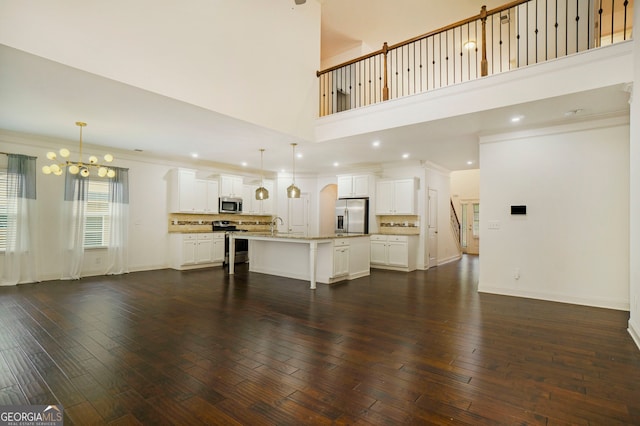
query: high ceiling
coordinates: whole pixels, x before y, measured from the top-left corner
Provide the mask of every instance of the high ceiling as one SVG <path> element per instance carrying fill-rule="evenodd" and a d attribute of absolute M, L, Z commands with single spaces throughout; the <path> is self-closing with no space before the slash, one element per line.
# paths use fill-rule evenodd
<path fill-rule="evenodd" d="M 485 133 L 511 129 L 508 119 L 513 112 L 527 116 L 527 126 L 564 122 L 628 110 L 628 95 L 617 86 L 500 109 L 318 143 L 295 140 L 289 136 L 201 108 L 79 70 L 7 47 L 0 45 L 0 129 L 77 141 L 78 132 L 74 121 L 86 121 L 88 125 L 84 132 L 85 143 L 129 151 L 140 150 L 150 155 L 189 159 L 192 153 L 198 153 L 200 161 L 221 162 L 236 167 L 259 168 L 259 148 L 265 148 L 264 165 L 267 171 L 291 170 L 291 142 L 300 142 L 298 152 L 303 156 L 296 161 L 296 171 L 312 173 L 340 173 L 355 168 L 402 160 L 402 154 L 408 154 L 411 160 L 427 160 L 450 170 L 478 168 L 478 135 Z M 403 0 L 402 7 L 390 14 L 382 8 L 390 2 L 382 0 L 321 0 L 323 7 L 323 51 L 327 54 L 348 50 L 352 42 L 361 43 L 367 37 L 375 41 L 371 28 L 402 27 L 403 31 L 394 31 L 395 39 L 386 39 L 392 43 L 407 38 L 423 24 L 414 15 L 426 14 L 423 0 Z M 476 13 L 478 1 L 458 0 Z M 369 7 L 367 20 L 358 19 L 358 14 L 365 6 Z M 564 112 L 580 109 L 581 113 L 567 118 Z M 446 18 L 452 21 L 464 18 L 467 14 Z M 380 147 L 372 147 L 373 141 L 379 141 Z M 83 111 L 81 118 L 74 115 L 76 111 Z M 444 0 L 439 0 L 429 4 L 443 4 Z"/>

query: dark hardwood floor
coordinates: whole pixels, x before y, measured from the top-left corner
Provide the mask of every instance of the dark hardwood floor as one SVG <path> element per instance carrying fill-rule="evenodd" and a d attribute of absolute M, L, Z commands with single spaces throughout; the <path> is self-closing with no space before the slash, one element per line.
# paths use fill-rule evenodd
<path fill-rule="evenodd" d="M 311 291 L 305 282 L 248 272 L 245 265 L 231 278 L 222 268 L 183 272 L 168 270 L 134 273 L 123 276 L 87 278 L 72 282 L 58 281 L 0 289 L 0 404 L 63 404 L 66 424 L 158 425 L 235 424 L 257 425 L 342 424 L 500 424 L 589 425 L 640 424 L 640 352 L 626 332 L 628 317 L 626 312 L 477 293 L 478 257 L 465 256 L 463 260 L 427 271 L 404 273 L 373 270 L 372 276 Z"/>

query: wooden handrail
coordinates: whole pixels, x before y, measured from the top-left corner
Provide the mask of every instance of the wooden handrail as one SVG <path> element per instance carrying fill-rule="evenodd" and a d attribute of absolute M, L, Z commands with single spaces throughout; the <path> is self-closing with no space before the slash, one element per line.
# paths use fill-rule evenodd
<path fill-rule="evenodd" d="M 319 82 L 319 115 L 322 116 L 415 94 L 537 63 L 601 46 L 603 24 L 602 9 L 603 0 L 544 0 L 555 5 L 556 22 L 551 22 L 552 16 L 547 14 L 552 8 L 544 12 L 546 17 L 539 22 L 538 11 L 532 11 L 538 0 L 502 0 L 510 2 L 489 10 L 483 5 L 479 14 L 390 46 L 386 41 L 380 49 L 343 63 L 316 72 Z M 628 1 L 605 0 L 611 10 L 611 33 L 607 45 L 627 38 L 627 31 L 631 31 L 627 22 Z M 614 20 L 621 21 L 624 7 L 624 33 L 616 34 L 614 30 Z M 600 7 L 599 16 L 591 15 L 599 1 Z M 592 39 L 592 29 L 600 29 L 600 34 Z M 557 16 L 560 7 L 562 18 Z"/>
<path fill-rule="evenodd" d="M 516 0 L 499 7 L 487 11 L 485 6 L 483 6 L 479 14 L 443 27 L 395 44 L 390 46 L 389 47 L 385 41 L 383 48 L 351 60 L 317 72 L 316 73 L 318 77 L 323 74 L 348 66 L 361 61 L 381 54 L 385 55 L 389 50 L 393 50 L 412 43 L 419 40 L 437 35 L 458 27 L 481 19 L 484 17 L 485 21 L 487 16 L 495 14 L 527 2 L 531 0 Z"/>

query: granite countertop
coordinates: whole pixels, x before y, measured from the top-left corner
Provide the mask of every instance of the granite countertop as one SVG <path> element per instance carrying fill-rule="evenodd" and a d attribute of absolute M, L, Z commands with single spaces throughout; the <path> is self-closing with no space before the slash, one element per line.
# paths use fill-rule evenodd
<path fill-rule="evenodd" d="M 272 235 L 271 232 L 239 232 L 234 234 L 235 236 L 240 238 L 247 237 L 252 237 L 273 239 L 294 240 L 327 240 L 345 238 L 370 237 L 368 234 L 333 234 L 314 236 L 307 236 L 300 234 L 293 234 L 277 232 Z"/>

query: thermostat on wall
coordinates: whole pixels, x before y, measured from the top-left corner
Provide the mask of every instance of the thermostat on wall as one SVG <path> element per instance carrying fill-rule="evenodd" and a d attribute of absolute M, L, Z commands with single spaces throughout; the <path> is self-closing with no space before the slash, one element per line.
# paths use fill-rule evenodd
<path fill-rule="evenodd" d="M 511 208 L 511 214 L 514 215 L 526 215 L 526 205 L 512 205 Z"/>

